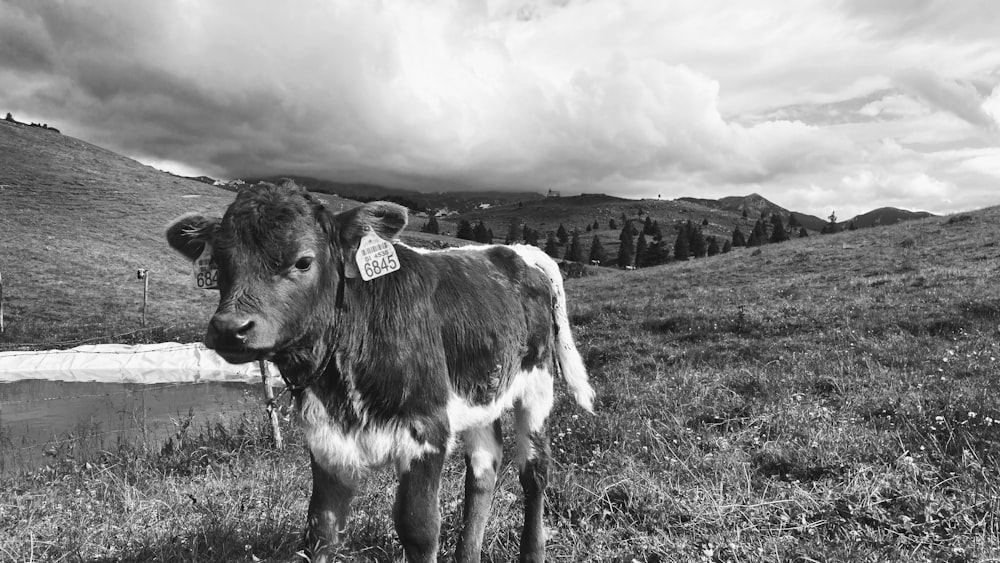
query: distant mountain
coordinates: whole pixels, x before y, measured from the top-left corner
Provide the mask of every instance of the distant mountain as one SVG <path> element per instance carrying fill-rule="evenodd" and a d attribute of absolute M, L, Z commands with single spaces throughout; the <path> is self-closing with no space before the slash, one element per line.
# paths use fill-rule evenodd
<path fill-rule="evenodd" d="M 343 198 L 367 201 L 382 199 L 396 202 L 406 206 L 415 211 L 424 211 L 446 209 L 460 212 L 472 210 L 484 204 L 491 206 L 499 206 L 513 203 L 538 200 L 545 198 L 542 194 L 531 192 L 479 191 L 459 191 L 430 193 L 375 184 L 341 182 L 294 175 L 277 175 L 266 177 L 243 179 L 249 183 L 255 183 L 260 181 L 275 182 L 288 178 L 312 191 L 329 194 L 335 194 Z"/>
<path fill-rule="evenodd" d="M 842 223 L 847 225 L 853 222 L 856 228 L 867 228 L 867 227 L 892 225 L 900 222 L 937 216 L 928 212 L 916 212 L 890 207 L 883 207 L 855 217 L 849 221 Z"/>
<path fill-rule="evenodd" d="M 730 196 L 721 198 L 717 200 L 709 199 L 685 197 L 678 199 L 705 206 L 741 214 L 745 211 L 748 218 L 754 220 L 760 217 L 761 213 L 776 214 L 786 217 L 794 216 L 801 225 L 812 231 L 820 231 L 827 222 L 826 220 L 810 215 L 798 212 L 794 212 L 775 204 L 758 194 L 753 193 L 747 196 Z"/>

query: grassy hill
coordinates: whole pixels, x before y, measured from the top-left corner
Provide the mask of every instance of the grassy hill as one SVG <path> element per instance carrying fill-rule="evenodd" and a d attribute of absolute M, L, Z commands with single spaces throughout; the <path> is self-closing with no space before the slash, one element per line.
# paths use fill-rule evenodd
<path fill-rule="evenodd" d="M 475 210 L 443 218 L 439 222 L 442 232 L 456 233 L 458 223 L 463 219 L 475 224 L 481 221 L 493 231 L 497 242 L 503 242 L 511 222 L 515 221 L 542 232 L 539 246 L 544 246 L 546 232 L 555 232 L 561 223 L 568 232 L 579 231 L 585 252 L 589 249 L 593 236 L 599 236 L 608 258 L 605 265 L 612 265 L 618 250 L 622 215 L 640 229 L 647 216 L 659 222 L 666 239 L 672 247 L 678 225 L 689 220 L 700 226 L 707 220 L 709 224 L 701 228 L 704 234 L 717 236 L 722 240 L 730 239 L 734 228 L 738 225 L 745 235 L 749 235 L 759 214 L 744 218 L 738 213 L 702 203 L 689 201 L 685 198 L 674 200 L 630 200 L 602 194 L 586 194 L 578 196 L 558 197 Z M 590 232 L 585 229 L 596 221 L 599 228 Z M 616 225 L 615 229 L 608 228 L 612 219 Z M 560 246 L 560 252 L 564 254 L 565 248 Z"/>
<path fill-rule="evenodd" d="M 933 561 L 966 562 L 1000 558 L 1000 391 L 997 383 L 1000 315 L 1000 247 L 995 237 L 1000 206 L 971 213 L 815 237 L 637 271 L 599 270 L 599 275 L 566 281 L 572 325 L 599 397 L 593 417 L 573 407 L 558 383 L 556 408 L 549 422 L 554 460 L 546 500 L 549 557 L 558 561 Z M 38 474 L 0 478 L 5 497 L 0 517 L 0 560 L 146 560 L 293 560 L 308 501 L 309 465 L 299 446 L 275 452 L 245 424 L 234 430 L 208 430 L 166 450 L 97 452 L 93 460 L 59 459 Z M 159 261 L 156 314 L 190 323 L 206 317 L 215 303 L 185 287 L 186 268 L 158 242 L 163 222 L 190 206 L 220 207 L 232 196 L 203 185 L 170 181 L 132 161 L 104 153 L 72 139 L 49 141 L 44 156 L 17 147 L 32 140 L 0 127 L 0 156 L 21 150 L 0 169 L 4 278 L 15 299 L 17 324 L 49 314 L 53 339 L 78 337 L 74 323 L 101 322 L 102 308 L 134 320 L 138 305 L 133 269 Z M 375 475 L 360 491 L 348 533 L 351 560 L 384 561 L 402 557 L 390 523 L 392 471 Z M 486 561 L 514 561 L 520 524 L 520 485 L 507 454 L 484 544 Z M 558 222 L 597 214 L 667 213 L 674 202 L 625 202 L 603 199 L 578 206 L 554 200 L 522 206 L 534 221 Z M 463 461 L 454 455 L 447 464 L 442 492 L 442 558 L 449 558 L 459 532 Z M 134 218 L 126 199 L 151 209 Z M 15 202 L 29 217 L 12 219 L 8 211 Z M 694 220 L 709 210 L 687 203 Z M 97 230 L 86 218 L 104 215 Z M 293 445 L 302 439 L 290 428 Z"/>
<path fill-rule="evenodd" d="M 846 225 L 852 223 L 858 228 L 866 228 L 881 225 L 892 225 L 904 221 L 932 217 L 935 215 L 927 212 L 915 212 L 889 207 L 872 210 L 872 211 L 859 215 L 844 223 Z"/>
<path fill-rule="evenodd" d="M 809 230 L 818 232 L 825 226 L 826 221 L 812 215 L 791 211 L 771 202 L 758 194 L 754 193 L 747 196 L 734 196 L 724 197 L 717 200 L 686 197 L 682 200 L 728 211 L 741 215 L 745 212 L 750 219 L 755 220 L 763 213 L 772 214 L 778 214 L 784 217 L 794 216 L 800 224 Z"/>
<path fill-rule="evenodd" d="M 196 181 L 180 179 L 83 141 L 35 128 L 0 122 L 0 210 L 0 268 L 3 272 L 7 330 L 0 343 L 47 342 L 98 337 L 110 330 L 139 329 L 143 284 L 136 279 L 137 268 L 150 269 L 149 325 L 179 325 L 206 320 L 205 311 L 218 297 L 188 289 L 189 270 L 165 244 L 163 234 L 167 221 L 187 211 L 210 211 L 222 209 L 232 199 L 232 194 Z"/>
<path fill-rule="evenodd" d="M 16 345 L 58 346 L 86 339 L 106 340 L 110 336 L 140 329 L 143 283 L 136 278 L 137 268 L 149 269 L 150 289 L 146 329 L 128 338 L 197 340 L 217 301 L 217 293 L 193 290 L 189 282 L 190 266 L 166 245 L 163 233 L 168 222 L 186 212 L 222 213 L 233 198 L 233 193 L 198 181 L 169 174 L 83 141 L 40 128 L 0 121 L 0 271 L 3 275 L 6 331 L 0 335 L 0 349 Z M 405 240 L 420 246 L 444 245 L 455 239 L 413 233 Z M 335 212 L 358 205 L 357 201 L 326 195 L 319 195 Z"/>

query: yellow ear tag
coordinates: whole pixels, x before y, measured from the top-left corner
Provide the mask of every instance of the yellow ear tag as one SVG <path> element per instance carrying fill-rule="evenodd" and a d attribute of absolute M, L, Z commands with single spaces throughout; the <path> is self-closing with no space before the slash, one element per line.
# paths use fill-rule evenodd
<path fill-rule="evenodd" d="M 382 239 L 372 231 L 369 230 L 361 239 L 356 255 L 356 261 L 361 277 L 366 282 L 396 271 L 400 269 L 400 264 L 395 249 L 391 243 Z"/>
<path fill-rule="evenodd" d="M 193 283 L 196 288 L 205 290 L 214 289 L 218 289 L 218 269 L 212 255 L 212 249 L 211 244 L 206 242 L 203 252 L 193 263 Z"/>

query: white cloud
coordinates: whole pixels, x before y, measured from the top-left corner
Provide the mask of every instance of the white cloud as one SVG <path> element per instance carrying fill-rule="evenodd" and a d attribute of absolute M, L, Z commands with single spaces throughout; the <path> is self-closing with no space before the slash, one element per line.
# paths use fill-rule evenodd
<path fill-rule="evenodd" d="M 993 121 L 996 126 L 1000 126 L 1000 86 L 996 86 L 993 90 L 990 96 L 982 103 L 982 108 L 985 113 L 992 118 Z"/>
<path fill-rule="evenodd" d="M 358 2 L 314 0 L 283 6 L 260 0 L 70 3 L 0 0 L 0 110 L 43 117 L 67 133 L 149 160 L 178 163 L 217 176 L 294 173 L 435 189 L 458 187 L 612 192 L 633 196 L 730 195 L 757 191 L 785 206 L 819 214 L 837 201 L 856 201 L 862 209 L 882 196 L 907 207 L 933 207 L 944 189 L 952 202 L 968 192 L 984 205 L 995 201 L 980 186 L 997 184 L 994 167 L 974 158 L 944 165 L 936 152 L 996 146 L 1000 103 L 1000 46 L 995 34 L 1000 18 L 990 2 L 830 2 L 820 1 L 735 3 L 723 0 L 651 3 L 647 0 Z"/>
<path fill-rule="evenodd" d="M 896 119 L 913 118 L 925 116 L 930 113 L 929 109 L 909 95 L 901 94 L 893 94 L 882 97 L 878 100 L 868 103 L 859 110 L 860 114 L 871 117 L 881 117 L 887 119 Z"/>

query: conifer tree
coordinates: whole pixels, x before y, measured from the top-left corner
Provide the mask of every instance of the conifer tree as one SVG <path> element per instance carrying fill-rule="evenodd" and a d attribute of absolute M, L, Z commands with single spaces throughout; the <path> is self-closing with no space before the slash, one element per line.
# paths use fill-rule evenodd
<path fill-rule="evenodd" d="M 565 245 L 569 239 L 569 235 L 561 222 L 556 232 L 556 236 L 560 244 Z"/>
<path fill-rule="evenodd" d="M 834 234 L 840 231 L 837 221 L 836 213 L 833 211 L 829 217 L 829 222 L 820 230 L 821 234 Z"/>
<path fill-rule="evenodd" d="M 790 238 L 785 230 L 785 229 L 780 215 L 776 214 L 771 215 L 772 231 L 769 241 L 772 243 L 778 243 L 786 241 Z"/>
<path fill-rule="evenodd" d="M 787 229 L 789 233 L 795 232 L 801 226 L 795 214 L 793 213 L 789 215 L 789 219 Z"/>
<path fill-rule="evenodd" d="M 767 231 L 763 221 L 764 220 L 758 219 L 747 241 L 747 247 L 762 246 L 767 240 Z"/>
<path fill-rule="evenodd" d="M 742 210 L 742 211 L 741 215 L 743 219 L 747 219 L 748 217 L 748 213 L 745 207 Z"/>
<path fill-rule="evenodd" d="M 574 231 L 571 241 L 563 259 L 583 263 L 583 253 L 579 235 L 578 233 Z"/>
<path fill-rule="evenodd" d="M 644 267 L 647 263 L 648 258 L 647 254 L 648 250 L 648 242 L 644 233 L 640 233 L 636 245 L 634 261 L 636 267 Z"/>
<path fill-rule="evenodd" d="M 809 236 L 807 229 L 805 227 L 801 227 L 799 231 L 798 236 L 800 238 L 805 238 Z"/>
<path fill-rule="evenodd" d="M 460 239 L 471 240 L 475 240 L 473 229 L 472 225 L 467 220 L 463 219 L 460 222 L 456 233 L 456 237 Z"/>
<path fill-rule="evenodd" d="M 627 220 L 622 228 L 619 238 L 620 242 L 618 253 L 618 267 L 623 268 L 633 264 L 634 252 L 634 245 L 632 231 L 632 226 Z"/>
<path fill-rule="evenodd" d="M 688 231 L 683 225 L 678 230 L 674 245 L 674 259 L 681 261 L 688 260 L 690 256 L 690 245 L 688 235 Z"/>
<path fill-rule="evenodd" d="M 589 260 L 592 264 L 596 260 L 599 266 L 605 259 L 603 246 L 598 236 L 595 235 L 592 240 L 589 255 Z"/>
<path fill-rule="evenodd" d="M 644 222 L 643 229 L 643 234 L 653 236 L 653 222 L 650 216 L 648 214 Z"/>
<path fill-rule="evenodd" d="M 532 229 L 525 225 L 524 228 L 524 240 L 525 244 L 532 245 L 538 245 L 540 235 L 540 231 Z"/>
<path fill-rule="evenodd" d="M 510 223 L 507 235 L 505 239 L 505 244 L 512 244 L 517 242 L 521 237 L 521 230 L 520 223 L 517 219 L 513 219 Z"/>
<path fill-rule="evenodd" d="M 710 224 L 707 218 L 704 218 L 701 224 L 703 227 L 707 227 Z"/>
<path fill-rule="evenodd" d="M 700 229 L 694 226 L 694 224 L 689 220 L 686 224 L 686 228 L 688 232 L 689 253 L 692 258 L 701 258 L 705 256 L 707 252 L 707 244 L 703 235 Z"/>
<path fill-rule="evenodd" d="M 618 229 L 617 224 L 614 219 L 610 219 L 609 222 L 609 228 L 610 230 L 614 230 Z"/>
<path fill-rule="evenodd" d="M 547 238 L 544 250 L 546 254 L 554 258 L 558 258 L 558 245 L 557 240 L 553 232 L 549 232 Z"/>
<path fill-rule="evenodd" d="M 652 238 L 647 250 L 645 260 L 643 264 L 637 264 L 637 266 L 647 267 L 664 264 L 669 260 L 669 251 L 658 222 L 654 220 Z"/>
<path fill-rule="evenodd" d="M 432 212 L 427 222 L 420 231 L 431 234 L 440 234 L 440 228 L 435 216 Z"/>
<path fill-rule="evenodd" d="M 726 240 L 723 245 L 722 248 L 722 253 L 724 254 L 730 252 L 731 252 L 733 246 L 730 240 Z"/>
<path fill-rule="evenodd" d="M 747 241 L 739 226 L 736 226 L 732 234 L 732 238 L 731 247 L 742 247 L 747 246 Z"/>
<path fill-rule="evenodd" d="M 853 231 L 857 228 L 854 221 L 853 220 L 849 223 L 848 228 L 849 231 Z"/>
<path fill-rule="evenodd" d="M 590 224 L 588 224 L 585 229 L 588 233 L 592 231 L 592 225 Z"/>
<path fill-rule="evenodd" d="M 708 236 L 707 239 L 707 256 L 711 257 L 720 254 L 721 250 L 716 236 Z"/>
<path fill-rule="evenodd" d="M 490 242 L 488 230 L 481 219 L 475 226 L 473 232 L 473 236 L 475 241 L 482 243 L 486 243 Z"/>

